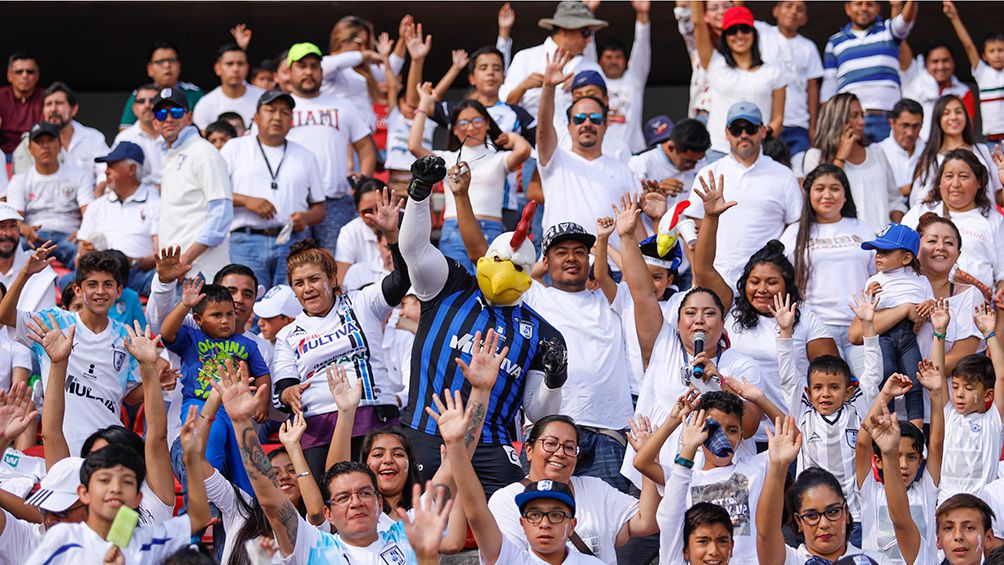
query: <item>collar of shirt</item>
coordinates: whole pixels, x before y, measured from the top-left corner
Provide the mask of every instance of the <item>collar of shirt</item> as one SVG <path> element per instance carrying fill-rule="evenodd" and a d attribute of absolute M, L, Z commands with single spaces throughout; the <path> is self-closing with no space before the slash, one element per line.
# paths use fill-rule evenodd
<path fill-rule="evenodd" d="M 860 31 L 864 31 L 865 36 L 880 32 L 885 29 L 883 17 L 878 16 L 873 24 L 864 30 L 857 30 Z M 853 24 L 849 22 L 840 30 L 844 35 L 853 35 Z"/>
<path fill-rule="evenodd" d="M 177 149 L 193 136 L 199 136 L 199 129 L 192 125 L 189 125 L 182 129 L 172 147 L 168 147 L 166 141 L 162 136 L 157 138 L 157 142 L 161 149 L 165 151 Z"/>
<path fill-rule="evenodd" d="M 753 172 L 765 162 L 765 157 L 761 150 L 758 154 L 756 159 L 753 164 L 747 167 L 741 163 L 730 153 L 720 160 L 728 160 L 727 162 L 728 166 L 736 170 L 741 174 L 745 174 Z"/>
<path fill-rule="evenodd" d="M 890 135 L 878 144 L 881 146 L 889 149 L 904 158 L 911 158 L 919 155 L 922 143 L 922 140 L 918 138 L 915 144 L 913 153 L 908 153 L 906 149 L 901 146 L 895 139 L 893 135 Z"/>
<path fill-rule="evenodd" d="M 142 203 L 147 201 L 149 199 L 150 191 L 153 186 L 145 182 L 141 182 L 140 184 L 132 194 L 126 198 L 125 203 L 134 202 Z M 119 198 L 114 190 L 108 189 L 108 200 L 111 202 L 119 202 Z"/>
<path fill-rule="evenodd" d="M 660 143 L 655 149 L 662 156 L 666 163 L 674 172 L 675 175 L 681 172 L 672 161 L 666 151 L 663 144 Z"/>
<path fill-rule="evenodd" d="M 154 135 L 152 136 L 148 134 L 143 130 L 138 121 L 128 128 L 128 130 L 134 130 L 138 135 L 155 142 L 163 142 L 163 138 L 158 135 Z"/>

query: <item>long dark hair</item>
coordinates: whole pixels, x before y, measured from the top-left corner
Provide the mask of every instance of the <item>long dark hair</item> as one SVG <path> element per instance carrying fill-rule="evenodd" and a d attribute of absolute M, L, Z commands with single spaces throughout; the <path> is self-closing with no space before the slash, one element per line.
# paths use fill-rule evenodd
<path fill-rule="evenodd" d="M 449 119 L 450 131 L 450 135 L 447 148 L 448 151 L 456 151 L 461 148 L 464 140 L 459 138 L 453 133 L 453 129 L 458 119 L 460 113 L 465 109 L 472 108 L 480 114 L 485 120 L 488 126 L 485 143 L 486 145 L 496 139 L 503 133 L 501 129 L 490 115 L 485 107 L 478 101 L 471 99 L 465 99 L 454 106 L 450 113 Z"/>
<path fill-rule="evenodd" d="M 406 476 L 406 480 L 398 507 L 407 510 L 413 508 L 412 492 L 414 484 L 422 484 L 419 472 L 419 462 L 416 457 L 414 450 L 407 438 L 399 428 L 387 426 L 369 431 L 362 440 L 360 452 L 360 462 L 368 467 L 367 460 L 376 439 L 381 436 L 392 436 L 398 439 L 404 448 L 409 464 Z M 385 513 L 394 510 L 388 506 L 387 497 L 382 496 Z"/>
<path fill-rule="evenodd" d="M 755 309 L 746 297 L 746 285 L 753 268 L 761 264 L 770 264 L 776 267 L 780 272 L 785 284 L 785 292 L 790 296 L 792 303 L 800 304 L 801 298 L 798 287 L 795 283 L 795 270 L 790 261 L 785 257 L 783 244 L 777 240 L 772 240 L 752 255 L 745 266 L 743 272 L 736 285 L 736 293 L 734 301 L 733 312 L 736 318 L 734 328 L 738 331 L 751 329 L 757 326 L 761 314 Z M 800 307 L 795 307 L 795 326 L 800 322 Z"/>
<path fill-rule="evenodd" d="M 985 166 L 979 158 L 971 150 L 959 148 L 947 152 L 940 166 L 938 167 L 932 188 L 925 200 L 926 203 L 937 203 L 943 201 L 940 189 L 940 183 L 947 164 L 954 160 L 962 160 L 972 170 L 979 184 L 974 200 L 984 217 L 988 217 L 992 207 L 992 203 L 987 195 L 986 188 L 989 182 L 989 174 Z M 949 217 L 949 213 L 945 205 L 944 215 Z"/>
<path fill-rule="evenodd" d="M 753 38 L 751 50 L 751 56 L 752 60 L 751 69 L 755 69 L 763 65 L 763 61 L 761 57 L 759 46 L 759 34 L 755 27 L 752 30 Z M 725 30 L 723 30 L 721 39 L 718 45 L 718 50 L 725 60 L 726 64 L 731 68 L 736 68 L 737 64 L 730 48 L 728 47 L 725 34 Z"/>
<path fill-rule="evenodd" d="M 931 125 L 927 142 L 918 160 L 913 176 L 914 180 L 920 180 L 920 186 L 925 185 L 934 171 L 938 170 L 937 159 L 945 139 L 944 132 L 941 125 L 941 117 L 949 104 L 955 100 L 965 111 L 965 106 L 959 97 L 950 94 L 941 97 L 936 102 L 931 113 Z M 962 139 L 968 146 L 974 146 L 976 142 L 972 123 L 967 113 L 963 111 L 965 115 L 965 126 L 962 133 Z M 930 194 L 938 191 L 937 182 L 932 186 Z M 940 171 L 935 175 L 940 179 Z"/>
<path fill-rule="evenodd" d="M 850 543 L 851 532 L 854 526 L 853 518 L 847 505 L 847 501 L 839 482 L 831 472 L 818 467 L 810 467 L 801 472 L 787 491 L 785 497 L 787 509 L 786 515 L 791 516 L 800 511 L 802 499 L 807 491 L 820 486 L 829 488 L 841 498 L 845 505 L 844 513 L 847 520 L 845 536 L 845 545 Z M 797 531 L 798 537 L 805 537 L 801 531 Z"/>
<path fill-rule="evenodd" d="M 256 539 L 260 536 L 272 537 L 273 532 L 257 497 L 252 495 L 250 503 L 245 500 L 245 494 L 237 485 L 232 485 L 238 513 L 245 519 L 244 524 L 235 532 L 227 532 L 228 536 L 235 535 L 231 555 L 226 565 L 242 565 L 248 562 L 248 556 L 245 547 L 247 541 Z M 289 453 L 283 447 L 269 453 L 268 457 L 270 462 L 280 455 Z M 306 513 L 302 498 L 297 507 L 298 513 L 302 516 Z"/>
<path fill-rule="evenodd" d="M 800 293 L 805 295 L 811 266 L 811 259 L 807 249 L 808 242 L 811 238 L 812 227 L 816 224 L 816 212 L 812 207 L 809 194 L 813 183 L 822 176 L 834 176 L 842 186 L 845 196 L 845 202 L 840 212 L 842 218 L 857 218 L 856 207 L 852 196 L 848 179 L 842 169 L 829 163 L 825 163 L 818 166 L 807 174 L 804 180 L 805 196 L 803 200 L 803 208 L 799 223 L 794 252 L 794 264 L 796 285 Z"/>

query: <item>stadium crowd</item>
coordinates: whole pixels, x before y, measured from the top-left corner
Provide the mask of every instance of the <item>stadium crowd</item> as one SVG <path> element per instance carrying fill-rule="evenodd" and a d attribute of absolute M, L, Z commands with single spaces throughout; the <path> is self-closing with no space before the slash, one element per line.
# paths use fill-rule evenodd
<path fill-rule="evenodd" d="M 1004 256 L 1004 31 L 974 41 L 951 0 L 942 1 L 943 21 L 922 23 L 952 29 L 965 50 L 962 61 L 946 41 L 910 45 L 919 2 L 845 1 L 846 18 L 821 49 L 799 33 L 814 9 L 806 1 L 777 1 L 767 23 L 732 1 L 633 2 L 635 29 L 608 29 L 599 1 L 565 1 L 541 21 L 538 46 L 512 45 L 518 5 L 498 8 L 498 37 L 469 52 L 430 34 L 409 14 L 387 32 L 354 15 L 338 19 L 324 48 L 289 35 L 289 49 L 264 62 L 248 60 L 253 30 L 238 24 L 214 61 L 219 85 L 207 92 L 181 78 L 180 46 L 165 41 L 149 46 L 148 76 L 126 101 L 115 140 L 76 120 L 81 101 L 69 84 L 41 80 L 45 70 L 29 52 L 10 54 L 0 98 L 0 145 L 9 172 L 0 178 L 0 442 L 0 564 L 432 564 L 467 549 L 492 564 L 978 564 L 1004 561 Z M 687 116 L 644 118 L 643 101 L 651 67 L 652 10 L 672 10 L 693 68 Z M 430 56 L 452 63 L 442 78 L 422 73 Z M 970 66 L 978 93 L 954 76 L 956 62 Z"/>

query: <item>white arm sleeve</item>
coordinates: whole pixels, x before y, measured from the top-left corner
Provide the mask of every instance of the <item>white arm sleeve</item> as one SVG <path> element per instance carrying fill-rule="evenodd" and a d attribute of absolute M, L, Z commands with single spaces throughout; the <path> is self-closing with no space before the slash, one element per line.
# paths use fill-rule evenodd
<path fill-rule="evenodd" d="M 523 408 L 527 419 L 533 422 L 548 415 L 557 414 L 560 410 L 562 396 L 560 387 L 553 389 L 547 388 L 544 383 L 544 372 L 536 370 L 529 370 L 527 374 L 523 397 Z"/>
<path fill-rule="evenodd" d="M 784 409 L 789 416 L 797 413 L 801 402 L 801 396 L 798 384 L 798 377 L 793 348 L 794 339 L 777 337 L 775 341 L 777 354 L 778 366 L 781 387 L 785 402 Z"/>
<path fill-rule="evenodd" d="M 435 297 L 445 286 L 449 273 L 449 266 L 445 257 L 430 241 L 431 225 L 431 216 L 429 206 L 430 198 L 417 202 L 409 198 L 400 230 L 399 249 L 408 266 L 408 271 L 416 296 L 423 301 L 427 301 Z"/>
<path fill-rule="evenodd" d="M 333 55 L 323 56 L 321 63 L 323 76 L 323 80 L 327 82 L 334 81 L 335 77 L 342 69 L 354 67 L 360 65 L 363 61 L 363 54 L 359 51 L 347 51 Z"/>
<path fill-rule="evenodd" d="M 870 407 L 877 396 L 882 378 L 883 366 L 880 346 L 878 336 L 864 337 L 864 367 L 863 374 L 858 377 L 859 383 L 859 387 L 864 397 L 867 406 Z"/>

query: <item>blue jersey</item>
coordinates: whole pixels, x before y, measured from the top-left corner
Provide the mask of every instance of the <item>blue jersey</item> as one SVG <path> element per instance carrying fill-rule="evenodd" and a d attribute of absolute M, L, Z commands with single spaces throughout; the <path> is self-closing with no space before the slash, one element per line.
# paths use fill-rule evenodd
<path fill-rule="evenodd" d="M 210 337 L 199 328 L 183 325 L 179 330 L 174 342 L 167 344 L 167 348 L 181 357 L 182 389 L 184 400 L 196 399 L 204 401 L 208 398 L 212 390 L 210 383 L 217 378 L 217 367 L 223 364 L 227 358 L 236 366 L 239 361 L 247 361 L 251 378 L 257 378 L 269 374 L 269 370 L 255 342 L 242 335 L 235 335 L 226 339 L 215 339 Z"/>
<path fill-rule="evenodd" d="M 502 362 L 499 377 L 491 393 L 481 440 L 485 444 L 511 444 L 515 418 L 522 404 L 526 375 L 529 370 L 543 370 L 540 341 L 554 339 L 563 341 L 562 335 L 528 305 L 504 306 L 491 305 L 483 296 L 474 277 L 455 261 L 449 260 L 449 275 L 442 291 L 431 300 L 422 303 L 421 315 L 413 349 L 410 389 L 414 401 L 410 402 L 401 419 L 404 424 L 416 430 L 432 435 L 437 433 L 436 423 L 425 411 L 425 407 L 433 406 L 432 393 L 442 395 L 444 390 L 460 390 L 465 399 L 469 397 L 470 387 L 454 359 L 459 358 L 470 364 L 475 333 L 479 331 L 484 335 L 490 327 L 500 335 L 499 347 L 508 346 L 510 350 Z"/>

